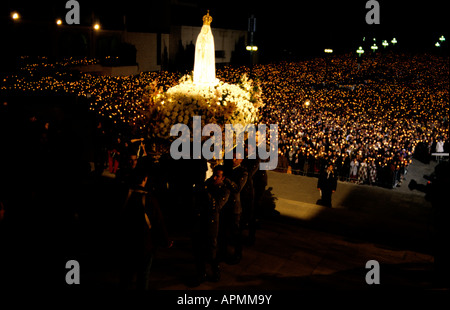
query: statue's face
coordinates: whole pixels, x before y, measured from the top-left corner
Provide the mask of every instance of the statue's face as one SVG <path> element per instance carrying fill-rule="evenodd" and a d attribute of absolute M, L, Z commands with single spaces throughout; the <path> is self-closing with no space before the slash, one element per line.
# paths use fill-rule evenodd
<path fill-rule="evenodd" d="M 206 34 L 208 31 L 208 27 L 202 27 L 201 32 L 202 34 Z"/>

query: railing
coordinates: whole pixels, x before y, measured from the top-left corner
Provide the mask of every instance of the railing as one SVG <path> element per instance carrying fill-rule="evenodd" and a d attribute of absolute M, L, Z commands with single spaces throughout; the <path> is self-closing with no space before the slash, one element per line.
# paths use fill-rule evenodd
<path fill-rule="evenodd" d="M 449 157 L 449 153 L 445 153 L 440 152 L 436 153 L 432 153 L 431 156 L 435 156 L 436 157 L 436 161 L 439 162 L 442 158 L 443 157 Z"/>
<path fill-rule="evenodd" d="M 359 184 L 364 184 L 373 186 L 377 186 L 387 188 L 394 188 L 403 181 L 404 177 L 407 173 L 407 168 L 403 171 L 393 171 L 392 176 L 388 177 L 384 174 L 384 172 L 382 176 L 377 175 L 375 182 L 372 182 L 369 176 L 362 181 L 357 174 L 355 177 L 351 177 L 349 172 L 341 173 L 343 172 L 337 173 L 337 177 L 338 181 Z M 316 169 L 301 170 L 303 169 L 294 169 L 290 166 L 287 167 L 279 166 L 273 171 L 277 172 L 318 178 L 321 172 Z"/>

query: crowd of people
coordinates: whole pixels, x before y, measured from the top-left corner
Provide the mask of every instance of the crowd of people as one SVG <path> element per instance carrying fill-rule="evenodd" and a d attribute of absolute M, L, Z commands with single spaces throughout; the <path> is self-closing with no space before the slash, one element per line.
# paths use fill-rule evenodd
<path fill-rule="evenodd" d="M 436 56 L 387 54 L 365 58 L 360 64 L 350 55 L 334 56 L 325 70 L 325 59 L 317 58 L 301 62 L 258 65 L 251 67 L 226 67 L 217 71 L 217 77 L 229 83 L 237 83 L 244 72 L 260 83 L 264 104 L 260 111 L 262 124 L 278 124 L 279 150 L 278 171 L 312 176 L 331 175 L 326 167 L 334 167 L 333 176 L 343 181 L 382 186 L 391 188 L 399 185 L 407 172 L 408 166 L 419 153 L 429 158 L 433 152 L 448 152 L 448 60 Z M 144 73 L 134 77 L 109 77 L 82 75 L 77 78 L 72 73 L 31 78 L 33 67 L 27 67 L 27 72 L 20 76 L 4 78 L 0 91 L 5 92 L 32 92 L 69 93 L 84 97 L 91 102 L 91 109 L 103 117 L 96 125 L 94 147 L 94 173 L 101 175 L 106 169 L 125 190 L 123 200 L 127 202 L 122 218 L 133 227 L 136 220 L 140 222 L 139 229 L 123 234 L 123 246 L 135 246 L 134 252 L 128 248 L 124 253 L 134 253 L 138 263 L 128 256 L 124 258 L 122 284 L 130 286 L 130 272 L 140 272 L 139 285 L 145 288 L 156 244 L 171 247 L 164 224 L 171 220 L 167 205 L 179 206 L 182 215 L 190 216 L 189 221 L 198 282 L 220 280 L 220 262 L 235 264 L 242 258 L 244 241 L 250 245 L 255 241 L 256 221 L 261 212 L 262 199 L 267 182 L 267 175 L 258 168 L 258 159 L 230 159 L 214 166 L 204 161 L 176 161 L 155 151 L 150 141 L 129 124 L 141 117 L 138 103 L 146 86 L 154 79 L 166 89 L 176 84 L 181 74 L 165 72 Z M 27 132 L 36 136 L 26 136 L 26 147 L 34 151 L 21 154 L 29 169 L 47 169 L 41 163 L 53 165 L 55 159 L 63 167 L 63 154 L 71 154 L 70 139 L 60 139 L 57 132 L 52 131 L 53 123 L 44 121 L 35 131 L 37 124 L 33 115 L 26 122 Z M 7 218 L 11 205 L 1 199 L 1 218 Z M 25 149 L 21 142 L 11 142 L 15 149 Z M 53 178 L 47 177 L 53 186 L 61 186 Z M 57 176 L 62 173 L 59 168 L 51 172 Z M 139 270 L 130 270 L 129 266 L 140 266 Z M 140 241 L 132 243 L 126 242 L 127 238 Z M 35 199 L 35 189 L 28 199 Z M 322 199 L 328 203 L 331 194 Z M 59 191 L 59 198 L 68 190 Z M 57 201 L 51 198 L 56 210 Z"/>
<path fill-rule="evenodd" d="M 191 283 L 197 285 L 205 281 L 220 281 L 220 263 L 236 264 L 240 262 L 245 244 L 250 245 L 255 243 L 257 216 L 261 216 L 262 197 L 267 183 L 267 176 L 263 170 L 259 170 L 259 160 L 234 158 L 221 163 L 209 163 L 205 160 L 173 160 L 166 154 L 156 154 L 145 138 L 134 139 L 119 134 L 116 140 L 115 130 L 99 122 L 93 127 L 95 133 L 94 168 L 78 158 L 71 145 L 70 132 L 52 119 L 42 119 L 34 113 L 25 114 L 2 107 L 3 117 L 2 129 L 9 128 L 14 134 L 1 131 L 6 149 L 2 154 L 0 198 L 0 235 L 7 254 L 1 257 L 0 264 L 2 273 L 8 268 L 8 276 L 2 279 L 2 284 L 9 285 L 19 284 L 25 279 L 20 271 L 28 253 L 39 251 L 44 254 L 34 260 L 44 265 L 50 286 L 58 284 L 61 270 L 55 271 L 65 257 L 79 257 L 86 249 L 85 245 L 78 248 L 78 240 L 95 240 L 102 229 L 109 228 L 108 239 L 112 239 L 120 254 L 115 266 L 120 272 L 119 286 L 124 289 L 148 289 L 153 257 L 159 247 L 172 247 L 173 243 L 169 237 L 174 229 L 181 229 L 190 235 L 196 272 Z M 92 220 L 97 212 L 102 213 L 100 220 L 91 231 L 88 222 Z M 106 198 L 96 184 L 107 184 Z M 120 220 L 114 228 L 106 223 L 116 218 Z M 105 211 L 116 215 L 105 216 Z"/>
<path fill-rule="evenodd" d="M 433 152 L 448 152 L 448 75 L 448 64 L 440 59 L 429 56 L 416 56 L 409 58 L 391 55 L 384 58 L 369 59 L 358 66 L 353 58 L 345 56 L 334 58 L 326 77 L 322 67 L 323 63 L 318 59 L 297 63 L 282 63 L 256 66 L 250 71 L 248 67 L 228 68 L 218 71 L 218 76 L 228 82 L 237 82 L 242 74 L 246 73 L 261 83 L 265 105 L 261 110 L 261 124 L 279 124 L 279 171 L 319 177 L 318 187 L 322 187 L 322 203 L 331 206 L 331 192 L 335 190 L 335 186 L 325 186 L 319 175 L 329 175 L 332 166 L 333 179 L 392 188 L 400 185 L 414 156 L 418 158 L 422 149 L 429 158 Z M 193 241 L 199 282 L 209 279 L 216 281 L 220 278 L 219 263 L 224 260 L 230 263 L 239 262 L 242 252 L 242 233 L 244 227 L 249 228 L 249 241 L 254 237 L 254 214 L 257 204 L 250 202 L 257 191 L 250 177 L 254 169 L 248 159 L 241 163 L 234 159 L 227 164 L 235 170 L 218 165 L 212 176 L 192 193 L 194 200 L 192 207 L 197 218 L 194 222 Z M 247 191 L 245 184 L 254 189 Z M 233 255 L 229 257 L 231 247 Z"/>
<path fill-rule="evenodd" d="M 244 72 L 261 84 L 264 106 L 260 111 L 262 124 L 279 124 L 279 171 L 314 176 L 318 176 L 328 162 L 333 162 L 340 180 L 358 183 L 394 187 L 401 182 L 415 153 L 425 161 L 435 152 L 448 152 L 448 63 L 445 58 L 425 54 L 419 55 L 393 54 L 378 54 L 358 59 L 349 54 L 332 57 L 328 62 L 322 57 L 295 63 L 286 62 L 242 67 L 225 67 L 215 72 L 218 78 L 229 83 L 238 83 Z M 182 74 L 178 72 L 150 72 L 131 77 L 112 77 L 84 74 L 78 77 L 72 72 L 65 74 L 55 73 L 38 79 L 40 66 L 26 66 L 21 74 L 4 79 L 1 91 L 32 91 L 75 94 L 89 99 L 93 110 L 110 122 L 123 133 L 133 128 L 134 136 L 141 138 L 145 125 L 141 103 L 145 87 L 155 80 L 165 89 L 176 85 Z M 52 72 L 45 63 L 46 72 Z"/>
<path fill-rule="evenodd" d="M 166 223 L 169 225 L 182 219 L 188 223 L 186 229 L 190 233 L 196 273 L 193 284 L 198 285 L 205 281 L 218 282 L 220 278 L 220 263 L 235 264 L 239 263 L 243 255 L 243 246 L 255 244 L 257 221 L 263 215 L 263 197 L 267 183 L 267 172 L 259 169 L 260 158 L 250 159 L 247 146 L 245 150 L 244 159 L 238 159 L 235 151 L 233 158 L 222 161 L 188 160 L 173 160 L 166 154 L 160 154 L 153 151 L 150 145 L 146 150 L 147 139 L 120 140 L 120 137 L 111 143 L 97 149 L 99 162 L 95 165 L 99 173 L 106 171 L 126 193 L 125 205 L 121 214 L 121 220 L 125 223 L 123 233 L 123 259 L 121 284 L 126 288 L 132 287 L 132 273 L 137 273 L 137 288 L 148 288 L 148 276 L 154 254 L 159 246 L 171 247 L 172 243 L 168 238 Z M 108 131 L 99 123 L 97 127 L 97 139 L 105 141 Z M 111 153 L 116 153 L 116 159 L 111 159 Z M 177 218 L 170 217 L 171 213 L 177 213 Z"/>
<path fill-rule="evenodd" d="M 298 63 L 285 63 L 255 67 L 252 75 L 261 79 L 265 106 L 262 110 L 262 124 L 278 123 L 279 129 L 280 170 L 317 177 L 328 163 L 333 163 L 341 180 L 364 184 L 371 184 L 394 188 L 401 182 L 413 157 L 418 149 L 426 149 L 426 155 L 436 152 L 448 152 L 448 64 L 445 60 L 428 55 L 409 57 L 392 54 L 380 57 L 368 58 L 359 66 L 354 58 L 347 55 L 333 58 L 325 73 L 323 61 L 317 59 Z"/>

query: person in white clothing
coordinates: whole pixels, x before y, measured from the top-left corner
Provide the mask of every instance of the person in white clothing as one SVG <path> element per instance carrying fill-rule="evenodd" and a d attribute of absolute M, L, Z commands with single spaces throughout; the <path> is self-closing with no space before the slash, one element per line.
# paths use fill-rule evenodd
<path fill-rule="evenodd" d="M 436 144 L 436 152 L 439 153 L 443 153 L 444 151 L 444 143 L 441 138 L 440 138 L 438 142 Z"/>
<path fill-rule="evenodd" d="M 358 160 L 355 157 L 350 164 L 350 181 L 352 182 L 356 182 L 358 174 L 358 170 L 359 164 Z"/>

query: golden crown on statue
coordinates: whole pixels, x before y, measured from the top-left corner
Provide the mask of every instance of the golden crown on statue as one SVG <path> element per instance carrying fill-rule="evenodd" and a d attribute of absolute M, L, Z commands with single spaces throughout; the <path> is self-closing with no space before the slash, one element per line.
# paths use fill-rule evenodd
<path fill-rule="evenodd" d="M 203 25 L 210 25 L 213 19 L 212 18 L 209 14 L 209 10 L 207 10 L 207 15 L 204 15 L 203 18 Z"/>

